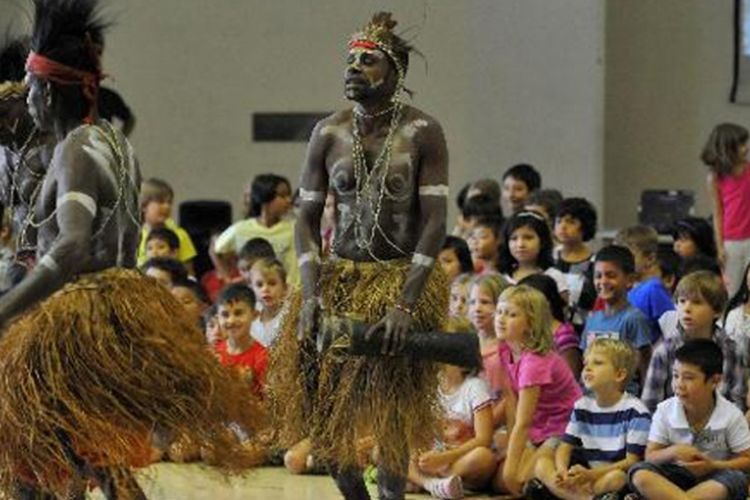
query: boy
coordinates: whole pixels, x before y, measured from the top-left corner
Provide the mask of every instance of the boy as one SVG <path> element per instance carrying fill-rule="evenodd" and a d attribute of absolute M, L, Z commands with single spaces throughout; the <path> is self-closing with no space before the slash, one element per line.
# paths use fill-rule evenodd
<path fill-rule="evenodd" d="M 658 234 L 652 227 L 637 225 L 619 231 L 615 238 L 615 243 L 629 248 L 635 259 L 635 265 L 636 283 L 628 294 L 628 301 L 643 312 L 650 322 L 651 332 L 651 340 L 655 343 L 662 335 L 658 322 L 659 318 L 667 311 L 673 310 L 674 306 L 671 295 L 664 285 L 657 258 L 658 248 Z"/>
<path fill-rule="evenodd" d="M 273 259 L 277 259 L 273 248 L 268 240 L 260 237 L 256 237 L 249 240 L 243 245 L 238 254 L 238 258 L 237 267 L 242 279 L 247 286 L 252 286 L 252 282 L 250 272 L 254 264 L 259 260 L 264 258 Z"/>
<path fill-rule="evenodd" d="M 255 296 L 252 290 L 243 284 L 233 284 L 225 288 L 220 294 L 217 301 L 217 306 L 219 326 L 227 339 L 217 343 L 214 347 L 222 365 L 239 370 L 254 392 L 259 395 L 263 393 L 265 375 L 268 363 L 268 355 L 266 349 L 252 338 L 250 334 L 250 326 L 256 315 L 255 306 Z"/>
<path fill-rule="evenodd" d="M 716 390 L 720 382 L 723 363 L 721 348 L 713 341 L 706 339 L 688 341 L 676 351 L 676 362 L 672 368 L 674 396 L 659 404 L 653 417 L 646 450 L 646 461 L 633 466 L 629 473 L 629 482 L 632 489 L 645 498 L 663 500 L 682 498 L 721 499 L 746 499 L 748 483 L 746 473 L 750 471 L 750 433 L 747 422 L 739 409 L 720 395 Z"/>
<path fill-rule="evenodd" d="M 168 257 L 176 259 L 179 248 L 179 240 L 175 232 L 165 227 L 156 227 L 149 232 L 146 241 L 146 256 L 148 260 L 154 257 Z"/>
<path fill-rule="evenodd" d="M 252 323 L 250 332 L 252 337 L 266 348 L 270 348 L 275 342 L 279 332 L 282 308 L 287 292 L 286 272 L 281 262 L 276 259 L 265 258 L 256 261 L 251 270 L 251 287 L 260 304 L 260 313 Z"/>
<path fill-rule="evenodd" d="M 145 275 L 153 278 L 168 289 L 171 289 L 174 283 L 188 279 L 187 271 L 182 263 L 174 258 L 166 257 L 155 257 L 146 261 L 140 269 Z"/>
<path fill-rule="evenodd" d="M 500 251 L 500 245 L 502 241 L 502 219 L 498 217 L 487 216 L 477 218 L 474 224 L 467 242 L 471 253 L 474 269 L 477 273 L 490 272 L 496 272 L 498 268 L 498 259 Z"/>
<path fill-rule="evenodd" d="M 196 326 L 202 326 L 202 318 L 205 311 L 209 306 L 209 300 L 201 285 L 195 281 L 188 279 L 174 282 L 171 288 L 171 293 L 183 306 L 186 312 L 193 321 Z"/>
<path fill-rule="evenodd" d="M 589 344 L 599 337 L 613 338 L 625 341 L 638 352 L 638 376 L 633 379 L 627 389 L 633 394 L 641 394 L 639 389 L 647 371 L 651 349 L 650 329 L 648 321 L 642 313 L 628 302 L 627 291 L 632 282 L 635 265 L 633 255 L 626 247 L 611 245 L 602 248 L 595 256 L 594 273 L 594 284 L 599 297 L 604 304 L 604 309 L 592 312 L 587 318 L 581 339 L 580 350 L 585 353 Z"/>
<path fill-rule="evenodd" d="M 184 229 L 178 226 L 171 216 L 174 193 L 170 185 L 161 179 L 151 178 L 141 183 L 140 206 L 143 218 L 140 242 L 137 253 L 137 263 L 140 268 L 147 259 L 146 252 L 146 240 L 150 231 L 157 227 L 165 227 L 173 231 L 177 236 L 179 241 L 177 259 L 184 264 L 191 274 L 193 273 L 192 262 L 196 255 L 196 250 L 190 237 Z"/>
<path fill-rule="evenodd" d="M 644 405 L 634 396 L 625 392 L 625 386 L 632 377 L 636 367 L 636 354 L 628 344 L 619 340 L 602 338 L 594 340 L 584 357 L 583 383 L 592 394 L 584 396 L 576 402 L 570 421 L 554 456 L 546 455 L 536 465 L 536 477 L 557 497 L 565 499 L 578 499 L 586 494 L 603 495 L 618 492 L 626 486 L 628 469 L 643 458 L 650 425 L 650 414 Z"/>
<path fill-rule="evenodd" d="M 682 278 L 678 284 L 675 294 L 678 320 L 674 332 L 665 332 L 664 339 L 654 350 L 647 374 L 642 397 L 644 404 L 653 412 L 659 403 L 673 395 L 672 389 L 671 368 L 674 363 L 676 352 L 685 342 L 696 339 L 711 339 L 722 349 L 724 362 L 722 382 L 720 388 L 722 395 L 742 408 L 745 408 L 746 379 L 743 375 L 744 369 L 738 355 L 736 344 L 716 323 L 725 308 L 727 300 L 727 293 L 720 277 L 709 271 L 697 271 Z"/>
<path fill-rule="evenodd" d="M 523 210 L 530 193 L 541 187 L 541 177 L 539 173 L 533 166 L 526 164 L 517 164 L 505 171 L 502 178 L 503 182 L 502 189 L 502 199 L 510 215 Z"/>

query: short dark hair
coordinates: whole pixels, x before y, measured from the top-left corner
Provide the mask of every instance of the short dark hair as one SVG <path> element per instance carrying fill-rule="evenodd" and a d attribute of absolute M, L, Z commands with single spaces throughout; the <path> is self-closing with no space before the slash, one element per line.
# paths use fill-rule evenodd
<path fill-rule="evenodd" d="M 694 339 L 686 342 L 676 351 L 675 356 L 679 362 L 698 366 L 707 378 L 718 374 L 722 374 L 723 370 L 723 353 L 720 347 L 713 340 L 707 339 Z"/>
<path fill-rule="evenodd" d="M 529 191 L 533 191 L 541 187 L 541 176 L 537 170 L 530 164 L 520 163 L 522 164 L 517 164 L 507 169 L 503 175 L 502 180 L 505 181 L 508 177 L 512 177 L 525 183 Z"/>
<path fill-rule="evenodd" d="M 511 253 L 509 245 L 513 232 L 522 227 L 530 227 L 537 235 L 540 241 L 539 253 L 537 259 L 537 264 L 543 271 L 554 265 L 553 250 L 554 244 L 552 238 L 550 229 L 544 216 L 534 211 L 524 210 L 513 215 L 506 223 L 503 232 L 503 243 L 500 249 L 499 260 L 499 270 L 501 273 L 510 274 L 517 268 L 518 263 Z"/>
<path fill-rule="evenodd" d="M 256 302 L 256 298 L 252 289 L 246 285 L 241 283 L 234 283 L 236 284 L 231 284 L 223 288 L 220 292 L 215 303 L 217 307 L 239 301 L 244 302 L 252 308 L 255 308 Z"/>
<path fill-rule="evenodd" d="M 556 218 L 567 216 L 576 219 L 580 222 L 582 231 L 583 241 L 590 241 L 596 235 L 598 219 L 596 209 L 591 202 L 584 198 L 576 197 L 564 199 L 558 207 Z"/>
<path fill-rule="evenodd" d="M 462 211 L 462 215 L 464 219 L 476 217 L 483 217 L 487 216 L 503 218 L 502 209 L 496 200 L 485 194 L 479 194 L 466 199 L 463 205 Z"/>
<path fill-rule="evenodd" d="M 142 267 L 142 271 L 145 273 L 148 269 L 153 268 L 161 270 L 169 273 L 173 283 L 176 282 L 188 279 L 187 271 L 184 265 L 179 260 L 169 257 L 153 257 L 145 262 Z"/>
<path fill-rule="evenodd" d="M 260 237 L 256 237 L 250 239 L 243 245 L 238 254 L 238 259 L 251 260 L 265 258 L 276 258 L 276 254 L 270 242 L 264 238 Z"/>
<path fill-rule="evenodd" d="M 156 239 L 166 242 L 170 249 L 174 251 L 179 249 L 180 244 L 179 239 L 176 233 L 170 229 L 163 227 L 158 227 L 151 229 L 146 239 L 146 243 L 154 239 Z"/>
<path fill-rule="evenodd" d="M 259 174 L 253 180 L 251 186 L 250 217 L 260 217 L 262 205 L 268 203 L 276 198 L 277 194 L 278 185 L 286 184 L 291 189 L 291 185 L 286 178 L 278 175 L 277 174 Z"/>
<path fill-rule="evenodd" d="M 479 227 L 486 227 L 492 230 L 496 237 L 501 240 L 503 236 L 503 227 L 505 223 L 504 219 L 496 214 L 493 215 L 487 214 L 486 215 L 478 216 L 474 223 L 474 228 Z"/>
<path fill-rule="evenodd" d="M 713 229 L 710 223 L 705 219 L 698 217 L 686 217 L 676 222 L 672 232 L 674 238 L 678 239 L 681 235 L 685 235 L 693 241 L 698 249 L 699 253 L 712 258 L 717 258 L 717 249 Z"/>
<path fill-rule="evenodd" d="M 525 202 L 525 206 L 536 205 L 543 207 L 550 220 L 554 221 L 558 212 L 559 206 L 563 199 L 562 193 L 556 189 L 537 189 L 532 191 Z"/>
<path fill-rule="evenodd" d="M 463 213 L 464 206 L 467 198 L 468 192 L 472 184 L 467 183 L 460 189 L 456 197 L 456 204 L 459 210 Z"/>
<path fill-rule="evenodd" d="M 562 323 L 565 322 L 565 302 L 560 295 L 557 283 L 554 279 L 547 275 L 542 273 L 537 273 L 526 276 L 517 284 L 529 286 L 538 290 L 545 296 L 549 304 L 551 313 L 554 319 Z"/>
<path fill-rule="evenodd" d="M 595 255 L 594 262 L 608 262 L 613 263 L 619 267 L 624 273 L 629 275 L 635 273 L 635 262 L 633 254 L 627 247 L 619 245 L 607 245 L 599 250 Z"/>
<path fill-rule="evenodd" d="M 470 251 L 468 245 L 464 239 L 451 235 L 447 235 L 441 250 L 452 249 L 456 255 L 460 265 L 460 273 L 472 273 L 474 269 Z"/>
<path fill-rule="evenodd" d="M 173 281 L 172 288 L 178 287 L 185 288 L 189 289 L 196 299 L 205 304 L 210 304 L 210 300 L 205 290 L 202 285 L 198 282 L 194 280 L 187 278 L 189 279 L 182 279 Z"/>
<path fill-rule="evenodd" d="M 663 277 L 672 277 L 676 278 L 680 276 L 679 271 L 681 263 L 681 260 L 671 247 L 660 247 L 657 253 L 657 263 Z"/>

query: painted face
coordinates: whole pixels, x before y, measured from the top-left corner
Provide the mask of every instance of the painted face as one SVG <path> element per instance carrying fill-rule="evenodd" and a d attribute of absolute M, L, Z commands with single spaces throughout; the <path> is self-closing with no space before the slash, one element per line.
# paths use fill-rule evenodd
<path fill-rule="evenodd" d="M 672 386 L 674 394 L 682 402 L 684 406 L 689 408 L 699 405 L 712 397 L 721 377 L 717 375 L 708 378 L 699 366 L 688 363 L 684 363 L 676 360 L 672 369 Z"/>
<path fill-rule="evenodd" d="M 495 312 L 495 304 L 494 297 L 480 286 L 475 285 L 471 287 L 469 294 L 468 313 L 471 323 L 478 332 L 491 333 L 493 329 L 493 323 Z"/>
<path fill-rule="evenodd" d="M 226 339 L 226 336 L 221 329 L 219 323 L 218 316 L 213 316 L 207 320 L 204 333 L 207 341 L 209 345 L 213 345 L 221 341 Z"/>
<path fill-rule="evenodd" d="M 580 220 L 569 215 L 565 215 L 556 219 L 554 229 L 555 236 L 560 243 L 567 244 L 577 243 L 583 241 L 583 234 Z"/>
<path fill-rule="evenodd" d="M 349 100 L 360 101 L 379 96 L 385 95 L 385 88 L 391 69 L 391 64 L 386 53 L 376 49 L 367 49 L 357 47 L 349 51 L 347 58 L 347 67 L 345 73 L 345 95 Z"/>
<path fill-rule="evenodd" d="M 584 358 L 584 364 L 582 374 L 582 379 L 586 388 L 590 390 L 595 390 L 602 387 L 610 386 L 620 383 L 617 378 L 622 376 L 622 371 L 618 371 L 613 364 L 610 358 L 600 349 L 595 348 L 588 351 Z"/>
<path fill-rule="evenodd" d="M 629 277 L 616 263 L 605 261 L 595 262 L 594 271 L 594 285 L 600 298 L 609 304 L 613 304 L 618 303 L 626 294 L 631 281 Z"/>
<path fill-rule="evenodd" d="M 250 334 L 250 326 L 255 317 L 255 312 L 251 305 L 240 299 L 235 301 L 226 303 L 218 306 L 218 318 L 220 327 L 225 336 L 235 342 L 245 340 Z"/>
<path fill-rule="evenodd" d="M 467 317 L 468 288 L 468 284 L 453 284 L 450 289 L 449 315 L 455 317 Z"/>
<path fill-rule="evenodd" d="M 48 103 L 49 86 L 42 80 L 37 78 L 31 74 L 27 74 L 26 81 L 29 88 L 26 101 L 29 113 L 35 124 L 40 130 L 47 131 L 51 131 L 53 127 L 52 112 Z"/>
<path fill-rule="evenodd" d="M 171 289 L 172 295 L 180 302 L 189 316 L 194 319 L 195 323 L 198 324 L 206 305 L 199 301 L 198 299 L 190 288 L 180 286 L 176 286 Z"/>
<path fill-rule="evenodd" d="M 530 193 L 526 183 L 509 175 L 503 182 L 502 189 L 502 196 L 514 213 L 522 210 Z"/>
<path fill-rule="evenodd" d="M 717 314 L 708 302 L 702 296 L 698 295 L 693 297 L 679 296 L 677 299 L 678 320 L 687 333 L 711 331 L 717 316 Z"/>
<path fill-rule="evenodd" d="M 507 342 L 522 343 L 530 330 L 530 322 L 527 316 L 521 308 L 512 301 L 500 300 L 497 305 L 494 324 L 495 328 L 495 332 L 498 338 Z"/>
<path fill-rule="evenodd" d="M 160 257 L 173 257 L 176 255 L 176 251 L 171 249 L 166 241 L 158 238 L 153 238 L 148 240 L 146 244 L 146 254 L 147 258 Z"/>
<path fill-rule="evenodd" d="M 264 309 L 273 312 L 277 311 L 281 306 L 287 291 L 286 284 L 276 272 L 261 272 L 258 268 L 250 271 L 252 288 L 256 296 L 260 301 Z"/>
<path fill-rule="evenodd" d="M 693 257 L 698 254 L 698 248 L 693 239 L 688 235 L 684 233 L 678 233 L 678 237 L 674 240 L 673 247 L 675 253 L 684 259 Z"/>
<path fill-rule="evenodd" d="M 522 265 L 535 265 L 538 259 L 541 245 L 540 239 L 537 233 L 529 226 L 522 226 L 513 231 L 510 236 L 508 244 L 511 255 Z"/>
<path fill-rule="evenodd" d="M 147 202 L 144 208 L 144 222 L 150 226 L 153 227 L 163 226 L 171 215 L 172 209 L 172 204 L 173 200 L 168 197 L 160 199 L 154 199 Z"/>
<path fill-rule="evenodd" d="M 438 255 L 438 259 L 450 283 L 461 273 L 461 266 L 455 251 L 453 248 L 445 248 Z"/>
<path fill-rule="evenodd" d="M 498 253 L 498 240 L 493 230 L 485 226 L 477 226 L 472 229 L 467 242 L 474 260 L 480 259 L 485 260 L 496 260 Z"/>
<path fill-rule="evenodd" d="M 168 289 L 172 289 L 172 276 L 168 271 L 154 267 L 149 267 L 144 274 L 155 279 L 163 286 Z"/>

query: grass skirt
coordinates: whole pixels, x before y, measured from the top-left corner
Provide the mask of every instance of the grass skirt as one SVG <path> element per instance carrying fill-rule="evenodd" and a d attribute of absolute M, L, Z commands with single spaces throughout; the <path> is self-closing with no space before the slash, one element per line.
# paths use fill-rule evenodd
<path fill-rule="evenodd" d="M 299 292 L 291 298 L 289 310 L 282 322 L 280 339 L 272 351 L 269 372 L 270 392 L 275 403 L 275 421 L 280 427 L 279 438 L 283 446 L 290 446 L 305 437 L 312 437 L 315 457 L 344 468 L 358 463 L 356 443 L 362 438 L 373 436 L 377 442 L 380 464 L 388 470 L 405 474 L 409 450 L 425 449 L 431 445 L 439 430 L 438 420 L 440 409 L 437 399 L 437 366 L 433 363 L 417 360 L 407 356 L 379 357 L 352 356 L 345 353 L 345 349 L 329 348 L 321 355 L 316 349 L 314 339 L 303 339 L 301 343 L 296 338 L 301 300 Z M 385 263 L 358 263 L 342 259 L 324 262 L 321 275 L 324 315 L 346 317 L 373 324 L 380 320 L 400 296 L 403 284 L 411 264 L 407 259 Z M 429 331 L 439 329 L 445 321 L 448 307 L 448 285 L 443 273 L 435 268 L 414 310 L 414 331 Z"/>
<path fill-rule="evenodd" d="M 189 437 L 208 446 L 227 472 L 246 467 L 258 459 L 247 454 L 224 424 L 235 421 L 251 432 L 261 427 L 260 411 L 245 383 L 222 367 L 206 347 L 201 334 L 168 291 L 154 281 L 133 270 L 112 269 L 85 276 L 68 285 L 21 316 L 7 330 L 0 341 L 0 457 L 0 491 L 10 493 L 18 476 L 56 494 L 64 493 L 67 481 L 77 473 L 67 458 L 60 434 L 68 436 L 74 452 L 96 466 L 127 467 L 141 464 L 149 435 L 154 428 L 175 439 Z"/>

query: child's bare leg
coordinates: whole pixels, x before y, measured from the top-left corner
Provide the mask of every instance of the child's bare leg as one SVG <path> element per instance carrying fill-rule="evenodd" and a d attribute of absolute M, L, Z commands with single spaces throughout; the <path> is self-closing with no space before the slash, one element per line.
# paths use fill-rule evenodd
<path fill-rule="evenodd" d="M 312 449 L 312 444 L 309 438 L 306 438 L 296 444 L 285 453 L 284 458 L 284 465 L 289 472 L 293 474 L 302 474 L 308 471 L 308 457 Z"/>
<path fill-rule="evenodd" d="M 464 486 L 470 489 L 484 489 L 488 484 L 497 466 L 496 459 L 490 449 L 485 447 L 478 447 L 461 457 L 452 464 L 450 468 L 450 475 L 456 475 L 461 477 Z"/>
<path fill-rule="evenodd" d="M 705 500 L 721 500 L 729 498 L 729 493 L 726 487 L 717 481 L 709 480 L 700 483 L 694 487 L 687 491 L 687 498 Z"/>
<path fill-rule="evenodd" d="M 686 493 L 663 476 L 655 472 L 648 470 L 638 470 L 632 473 L 631 480 L 632 484 L 641 495 L 648 499 L 661 500 L 676 499 L 689 499 Z"/>
<path fill-rule="evenodd" d="M 521 458 L 517 476 L 522 483 L 525 483 L 531 476 L 533 469 L 529 469 L 529 464 L 533 464 L 532 458 L 534 455 L 536 450 L 532 448 L 526 448 L 523 453 Z M 507 487 L 503 478 L 503 471 L 505 463 L 505 457 L 498 462 L 498 466 L 493 476 L 492 483 L 492 490 L 501 493 L 506 493 L 510 491 Z"/>
<path fill-rule="evenodd" d="M 611 492 L 617 492 L 626 486 L 627 482 L 627 476 L 625 472 L 621 470 L 614 470 L 607 473 L 594 482 L 593 489 L 595 495 Z"/>
<path fill-rule="evenodd" d="M 591 498 L 591 495 L 579 492 L 574 489 L 566 489 L 557 485 L 557 473 L 552 454 L 544 454 L 537 459 L 534 467 L 535 477 L 541 481 L 553 495 L 564 500 L 582 500 Z"/>

